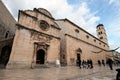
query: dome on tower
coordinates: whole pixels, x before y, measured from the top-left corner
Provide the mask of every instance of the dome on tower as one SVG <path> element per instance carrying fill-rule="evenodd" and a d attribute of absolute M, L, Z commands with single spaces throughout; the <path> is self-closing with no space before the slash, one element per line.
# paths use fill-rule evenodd
<path fill-rule="evenodd" d="M 97 28 L 100 26 L 105 26 L 103 24 L 99 24 L 98 23 Z"/>

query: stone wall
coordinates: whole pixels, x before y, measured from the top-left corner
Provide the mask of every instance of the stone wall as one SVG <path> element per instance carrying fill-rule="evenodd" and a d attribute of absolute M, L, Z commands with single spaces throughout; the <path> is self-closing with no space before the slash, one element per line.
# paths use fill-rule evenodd
<path fill-rule="evenodd" d="M 10 13 L 2 2 L 1 0 L 0 1 L 0 41 L 7 39 L 12 37 L 12 39 L 15 34 L 15 31 L 16 27 L 15 26 L 16 22 L 12 15 Z M 8 36 L 5 35 L 8 33 Z"/>
<path fill-rule="evenodd" d="M 76 50 L 80 48 L 82 51 L 80 54 L 81 56 L 81 60 L 83 60 L 88 61 L 86 60 L 91 59 L 92 60 L 94 64 L 96 64 L 98 60 L 102 60 L 102 59 L 106 61 L 107 54 L 110 54 L 108 52 L 104 51 L 104 50 L 100 53 L 95 53 L 91 51 L 97 51 L 95 52 L 100 51 L 102 50 L 102 49 L 98 47 L 96 47 L 85 42 L 81 40 L 76 38 L 69 35 L 66 35 L 66 50 L 67 64 L 70 65 L 74 64 L 75 66 L 77 58 L 77 54 Z M 74 60 L 73 64 L 71 60 L 72 59 Z"/>
<path fill-rule="evenodd" d="M 85 59 L 84 60 L 92 59 L 95 65 L 97 62 L 97 60 L 101 59 L 100 60 L 104 59 L 105 60 L 108 53 L 107 50 L 109 50 L 109 46 L 105 43 L 89 33 L 72 22 L 67 19 L 59 19 L 61 20 L 56 20 L 56 21 L 60 27 L 62 29 L 60 33 L 61 41 L 61 63 L 70 65 L 74 65 L 76 64 L 77 54 L 76 50 L 79 49 L 81 49 L 82 53 L 81 54 L 81 60 Z M 100 52 L 98 51 L 103 51 L 99 53 L 98 54 L 93 52 Z M 64 58 L 65 56 L 65 59 L 62 58 Z M 64 57 L 63 56 L 64 54 Z"/>
<path fill-rule="evenodd" d="M 9 59 L 9 58 L 11 51 L 12 46 L 15 33 L 16 27 L 15 25 L 16 23 L 15 19 L 13 17 L 5 6 L 1 0 L 0 1 L 0 68 L 5 68 L 7 63 L 8 63 Z"/>

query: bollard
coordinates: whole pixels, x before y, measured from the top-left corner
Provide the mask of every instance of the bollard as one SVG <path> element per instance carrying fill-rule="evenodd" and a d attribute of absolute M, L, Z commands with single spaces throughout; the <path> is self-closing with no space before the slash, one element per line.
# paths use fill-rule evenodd
<path fill-rule="evenodd" d="M 116 76 L 116 80 L 120 80 L 120 68 L 116 69 L 117 73 L 118 72 Z"/>
<path fill-rule="evenodd" d="M 56 67 L 60 67 L 60 60 L 56 60 Z"/>

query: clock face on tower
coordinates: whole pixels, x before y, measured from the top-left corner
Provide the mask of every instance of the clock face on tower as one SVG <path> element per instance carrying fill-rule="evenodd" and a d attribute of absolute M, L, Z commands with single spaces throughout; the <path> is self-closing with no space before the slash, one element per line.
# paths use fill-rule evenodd
<path fill-rule="evenodd" d="M 45 21 L 41 20 L 43 21 L 40 21 L 40 28 L 45 31 L 47 31 L 49 28 L 49 24 Z"/>

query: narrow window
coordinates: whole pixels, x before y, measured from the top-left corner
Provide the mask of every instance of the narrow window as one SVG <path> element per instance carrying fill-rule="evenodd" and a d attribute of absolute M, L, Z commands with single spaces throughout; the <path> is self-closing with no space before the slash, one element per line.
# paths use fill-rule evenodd
<path fill-rule="evenodd" d="M 101 35 L 99 33 L 98 31 L 98 35 Z"/>
<path fill-rule="evenodd" d="M 79 31 L 78 29 L 75 29 L 75 37 L 79 38 L 78 37 Z"/>
<path fill-rule="evenodd" d="M 89 39 L 89 37 L 90 36 L 86 35 L 86 38 Z"/>
<path fill-rule="evenodd" d="M 5 35 L 5 38 L 8 38 L 9 32 L 8 30 Z"/>
<path fill-rule="evenodd" d="M 96 42 L 95 38 L 94 41 L 95 42 Z"/>
<path fill-rule="evenodd" d="M 105 45 L 104 46 L 105 48 Z"/>
<path fill-rule="evenodd" d="M 100 45 L 102 44 L 100 43 L 99 43 Z"/>

